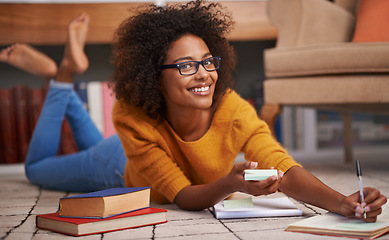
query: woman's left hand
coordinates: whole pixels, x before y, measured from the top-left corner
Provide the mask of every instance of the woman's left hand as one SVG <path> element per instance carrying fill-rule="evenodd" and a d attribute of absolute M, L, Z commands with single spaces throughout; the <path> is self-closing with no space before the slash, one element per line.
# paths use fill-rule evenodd
<path fill-rule="evenodd" d="M 369 222 L 376 222 L 377 218 L 382 212 L 382 206 L 387 202 L 387 198 L 381 194 L 379 190 L 373 188 L 366 187 L 364 190 L 364 202 L 360 203 L 360 195 L 359 191 L 349 196 L 344 199 L 341 205 L 341 213 L 349 218 L 358 218 L 364 221 Z M 366 218 L 364 217 L 364 213 L 366 213 Z"/>

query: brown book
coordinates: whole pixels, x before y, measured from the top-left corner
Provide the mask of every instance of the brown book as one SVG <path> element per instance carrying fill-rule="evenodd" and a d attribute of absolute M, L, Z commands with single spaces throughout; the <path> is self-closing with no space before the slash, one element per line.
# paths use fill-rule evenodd
<path fill-rule="evenodd" d="M 13 87 L 13 96 L 15 111 L 16 138 L 17 140 L 18 162 L 24 162 L 26 158 L 27 154 L 30 137 L 28 104 L 27 87 L 24 85 L 17 85 Z"/>
<path fill-rule="evenodd" d="M 58 213 L 53 213 L 37 215 L 36 220 L 36 227 L 73 236 L 81 236 L 115 231 L 128 229 L 146 226 L 159 224 L 167 222 L 166 210 L 157 208 L 147 208 L 115 216 L 110 218 L 100 219 L 76 218 L 68 218 L 60 217 Z"/>
<path fill-rule="evenodd" d="M 128 212 L 150 207 L 150 187 L 140 187 L 138 188 L 114 188 L 68 197 L 60 199 L 60 205 L 59 214 L 63 217 L 74 217 L 97 218 L 105 218 Z"/>
<path fill-rule="evenodd" d="M 69 154 L 78 152 L 78 148 L 74 139 L 74 137 L 69 123 L 65 117 L 62 125 L 61 140 L 61 144 L 59 150 L 59 154 Z"/>
<path fill-rule="evenodd" d="M 5 89 L 1 89 L 0 87 L 0 132 L 0 164 L 2 164 L 6 163 L 5 160 L 5 144 L 4 142 L 2 130 L 3 126 L 3 121 L 4 121 L 2 117 L 3 113 L 2 112 L 4 111 L 2 106 L 3 98 L 6 97 L 6 94 L 4 93 Z"/>
<path fill-rule="evenodd" d="M 44 101 L 47 87 L 41 87 L 37 88 L 28 88 L 28 95 L 29 115 L 29 122 L 30 136 L 31 136 L 35 128 L 35 126 L 38 120 Z"/>
<path fill-rule="evenodd" d="M 13 93 L 11 88 L 2 88 L 0 91 L 0 114 L 1 124 L 0 129 L 1 127 L 0 135 L 1 141 L 0 145 L 2 145 L 3 153 L 4 163 L 18 163 L 17 146 L 16 137 L 15 114 L 13 98 Z"/>

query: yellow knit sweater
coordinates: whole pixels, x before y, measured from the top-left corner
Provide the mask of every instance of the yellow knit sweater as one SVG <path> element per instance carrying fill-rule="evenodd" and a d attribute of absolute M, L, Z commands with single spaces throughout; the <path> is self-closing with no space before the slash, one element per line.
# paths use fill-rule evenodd
<path fill-rule="evenodd" d="M 151 186 L 151 201 L 162 203 L 172 202 L 179 191 L 189 185 L 203 184 L 212 182 L 229 173 L 233 166 L 235 158 L 239 152 L 243 152 L 247 161 L 258 161 L 258 168 L 268 169 L 274 167 L 285 172 L 291 167 L 297 164 L 278 143 L 271 135 L 268 127 L 265 122 L 259 119 L 254 108 L 237 94 L 233 91 L 229 91 L 223 98 L 214 116 L 211 126 L 207 132 L 201 139 L 191 142 L 185 142 L 179 137 L 166 121 L 159 124 L 154 120 L 150 118 L 139 108 L 116 103 L 113 110 L 113 120 L 128 160 L 124 176 L 125 183 L 129 187 Z"/>

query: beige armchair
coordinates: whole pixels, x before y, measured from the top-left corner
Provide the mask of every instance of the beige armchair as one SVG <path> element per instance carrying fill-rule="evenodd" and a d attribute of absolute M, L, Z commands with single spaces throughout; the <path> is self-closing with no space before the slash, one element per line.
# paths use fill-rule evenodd
<path fill-rule="evenodd" d="M 318 109 L 340 111 L 343 123 L 343 137 L 346 163 L 352 161 L 352 134 L 351 125 L 353 112 L 384 114 L 389 114 L 389 42 L 353 42 L 354 31 L 357 19 L 358 7 L 362 0 L 337 0 L 333 2 L 325 0 L 269 0 L 268 9 L 268 14 L 271 21 L 279 30 L 276 48 L 266 49 L 264 53 L 264 65 L 266 78 L 263 85 L 264 95 L 264 104 L 261 110 L 261 118 L 267 122 L 274 134 L 274 122 L 282 110 L 282 106 L 286 105 L 312 107 Z"/>

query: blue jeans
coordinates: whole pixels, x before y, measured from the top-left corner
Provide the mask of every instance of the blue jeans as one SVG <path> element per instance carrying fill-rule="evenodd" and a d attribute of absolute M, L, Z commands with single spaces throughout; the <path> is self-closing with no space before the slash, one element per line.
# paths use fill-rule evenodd
<path fill-rule="evenodd" d="M 123 175 L 126 163 L 126 158 L 120 140 L 117 135 L 104 139 L 102 135 L 95 126 L 77 94 L 73 89 L 73 85 L 68 83 L 60 83 L 51 81 L 50 86 L 41 113 L 30 142 L 29 149 L 25 164 L 26 175 L 30 182 L 45 188 L 71 192 L 87 192 L 100 190 L 115 187 L 124 187 Z M 79 152 L 72 154 L 57 156 L 60 140 L 62 123 L 65 116 L 66 116 L 73 133 Z"/>

